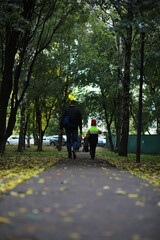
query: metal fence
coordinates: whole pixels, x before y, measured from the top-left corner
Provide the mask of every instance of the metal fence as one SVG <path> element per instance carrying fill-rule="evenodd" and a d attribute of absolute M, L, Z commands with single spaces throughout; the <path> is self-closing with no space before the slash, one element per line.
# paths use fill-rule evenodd
<path fill-rule="evenodd" d="M 141 138 L 141 151 L 142 153 L 155 154 L 160 154 L 160 135 L 142 135 Z M 129 135 L 128 140 L 128 152 L 136 152 L 137 144 L 137 135 Z M 113 136 L 112 139 L 114 147 L 115 150 L 116 142 L 116 136 Z M 109 141 L 108 137 L 107 139 L 106 137 L 106 147 L 109 148 L 110 148 Z"/>

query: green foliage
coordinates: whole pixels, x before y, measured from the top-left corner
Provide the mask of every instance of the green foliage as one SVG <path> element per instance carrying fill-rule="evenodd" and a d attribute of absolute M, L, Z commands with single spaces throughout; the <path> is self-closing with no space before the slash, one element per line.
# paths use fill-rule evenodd
<path fill-rule="evenodd" d="M 36 52 L 38 54 L 34 66 L 31 70 L 31 79 L 29 88 L 27 94 L 27 108 L 26 112 L 34 113 L 33 103 L 38 95 L 41 102 L 41 107 L 43 114 L 47 114 L 53 102 L 55 102 L 53 109 L 51 127 L 46 134 L 57 131 L 59 118 L 63 109 L 68 103 L 68 96 L 72 93 L 75 98 L 79 99 L 80 105 L 83 115 L 84 124 L 87 124 L 88 117 L 92 117 L 96 116 L 97 120 L 102 121 L 105 119 L 103 104 L 105 102 L 109 119 L 114 111 L 114 120 L 118 109 L 118 77 L 117 73 L 119 64 L 121 65 L 122 75 L 124 70 L 124 52 L 126 27 L 132 25 L 134 37 L 132 44 L 131 75 L 131 85 L 130 94 L 132 101 L 131 132 L 136 131 L 137 125 L 138 101 L 139 76 L 140 58 L 140 33 L 139 24 L 144 25 L 148 23 L 145 40 L 144 84 L 143 111 L 143 132 L 147 131 L 154 121 L 156 122 L 160 114 L 159 101 L 160 97 L 159 86 L 160 85 L 159 78 L 160 73 L 159 66 L 160 55 L 159 42 L 160 37 L 159 26 L 160 21 L 159 14 L 159 1 L 148 0 L 142 1 L 119 1 L 115 0 L 105 1 L 43 1 L 34 1 L 33 15 L 26 11 L 27 6 L 23 6 L 23 1 L 19 1 L 19 5 L 16 1 L 2 1 L 0 8 L 0 25 L 3 33 L 7 24 L 11 24 L 11 27 L 20 34 L 18 50 L 16 57 L 16 64 L 20 63 L 20 55 L 24 42 L 24 37 L 32 36 L 27 45 L 27 51 L 23 63 L 18 90 L 21 94 L 25 86 L 26 76 L 26 69 L 29 70 Z M 121 57 L 120 62 L 117 41 L 121 37 L 120 47 Z M 19 125 L 18 113 L 15 131 Z M 112 132 L 115 131 L 115 124 L 111 124 Z M 92 87 L 96 87 L 98 91 L 92 91 Z M 102 88 L 104 95 L 102 100 L 101 92 Z M 34 125 L 29 128 L 34 130 Z M 3 42 L 3 38 L 1 35 L 1 41 Z M 8 105 L 8 110 L 10 109 L 10 105 Z M 3 75 L 1 71 L 0 76 Z"/>

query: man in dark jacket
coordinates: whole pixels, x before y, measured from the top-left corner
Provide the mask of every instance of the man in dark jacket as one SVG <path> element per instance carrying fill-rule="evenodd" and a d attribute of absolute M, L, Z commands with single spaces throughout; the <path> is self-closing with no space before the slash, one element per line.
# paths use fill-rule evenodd
<path fill-rule="evenodd" d="M 63 111 L 62 120 L 60 124 L 60 130 L 62 134 L 63 128 L 65 128 L 66 132 L 67 140 L 67 144 L 68 158 L 72 158 L 72 152 L 73 154 L 73 158 L 76 159 L 76 152 L 78 145 L 78 126 L 80 130 L 80 134 L 82 135 L 82 118 L 80 110 L 76 107 L 77 102 L 74 100 L 72 100 L 69 107 L 67 108 Z M 71 151 L 71 148 L 73 142 L 73 151 Z"/>

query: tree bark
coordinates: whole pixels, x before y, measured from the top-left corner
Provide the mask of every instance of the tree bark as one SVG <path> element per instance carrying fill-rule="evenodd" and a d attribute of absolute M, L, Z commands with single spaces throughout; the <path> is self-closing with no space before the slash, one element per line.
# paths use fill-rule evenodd
<path fill-rule="evenodd" d="M 120 84 L 121 80 L 122 79 L 119 79 L 119 83 L 118 94 L 118 114 L 117 112 L 118 118 L 116 132 L 116 152 L 118 152 L 119 154 L 120 148 L 121 134 L 122 118 L 122 93 L 121 82 Z M 118 71 L 120 71 L 119 69 Z"/>
<path fill-rule="evenodd" d="M 117 69 L 118 75 L 118 104 L 117 117 L 118 121 L 117 119 L 116 130 L 116 147 L 115 151 L 119 153 L 120 149 L 121 134 L 122 126 L 122 48 L 121 50 L 122 46 L 121 39 L 119 36 L 117 39 L 117 44 L 118 60 L 118 71 Z"/>
<path fill-rule="evenodd" d="M 128 29 L 127 27 L 127 37 L 125 40 L 125 69 L 124 73 L 123 90 L 123 121 L 122 132 L 122 136 L 120 146 L 119 155 L 122 156 L 127 156 L 128 152 L 128 142 L 129 124 L 129 110 L 130 96 L 129 92 L 130 88 L 130 70 L 131 54 L 132 36 L 132 29 L 131 25 Z"/>
<path fill-rule="evenodd" d="M 38 152 L 42 151 L 43 136 L 42 129 L 42 117 L 40 108 L 39 97 L 37 97 L 35 101 L 36 117 L 36 126 L 38 134 L 38 140 L 37 151 L 40 151 Z"/>
<path fill-rule="evenodd" d="M 26 102 L 26 96 L 24 96 L 23 101 L 21 103 L 21 108 L 20 106 L 21 114 L 20 128 L 19 141 L 18 148 L 18 152 L 23 152 L 25 149 L 25 118 Z"/>
<path fill-rule="evenodd" d="M 1 86 L 0 91 L 0 153 L 4 153 L 5 149 L 5 144 L 7 139 L 12 133 L 12 128 L 11 130 L 7 135 L 6 131 L 6 122 L 7 110 L 8 104 L 12 90 L 12 81 L 13 81 L 12 77 L 12 73 L 14 62 L 16 51 L 16 43 L 18 36 L 19 35 L 15 32 L 13 30 L 12 34 L 11 31 L 7 26 L 6 35 L 6 42 L 5 55 L 4 68 L 3 73 Z"/>
<path fill-rule="evenodd" d="M 111 127 L 110 127 L 112 122 L 113 116 L 113 112 L 111 115 L 110 120 L 109 122 L 107 111 L 107 106 L 106 106 L 104 93 L 102 87 L 101 89 L 102 100 L 102 104 L 105 114 L 105 120 L 107 125 L 108 135 L 110 147 L 111 152 L 112 151 L 114 151 L 114 146 L 112 140 Z"/>
<path fill-rule="evenodd" d="M 140 163 L 141 146 L 141 139 L 142 123 L 142 105 L 143 89 L 143 77 L 144 73 L 143 72 L 144 56 L 144 46 L 145 32 L 142 32 L 141 35 L 141 53 L 140 70 L 140 80 L 139 97 L 139 104 L 138 115 L 138 119 L 137 136 L 137 145 L 136 158 L 136 162 Z"/>

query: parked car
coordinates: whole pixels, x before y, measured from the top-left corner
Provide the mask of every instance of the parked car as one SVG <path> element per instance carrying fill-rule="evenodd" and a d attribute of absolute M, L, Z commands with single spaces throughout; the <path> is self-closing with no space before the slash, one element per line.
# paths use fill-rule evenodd
<path fill-rule="evenodd" d="M 58 135 L 53 135 L 55 136 L 50 137 L 50 145 L 58 146 Z M 62 138 L 62 146 L 65 146 L 67 141 L 66 140 L 66 139 L 63 135 Z"/>
<path fill-rule="evenodd" d="M 98 140 L 97 146 L 102 147 L 104 147 L 106 144 L 106 139 L 101 137 L 99 137 Z"/>
<path fill-rule="evenodd" d="M 7 139 L 6 144 L 7 145 L 18 145 L 19 143 L 19 135 L 12 135 Z M 25 144 L 27 144 L 27 135 L 25 138 Z M 30 139 L 30 144 L 33 144 L 33 136 L 31 141 Z"/>
<path fill-rule="evenodd" d="M 49 147 L 50 143 L 50 138 L 48 137 L 43 137 L 43 145 L 47 145 L 46 146 L 48 145 Z"/>
<path fill-rule="evenodd" d="M 19 135 L 11 135 L 7 140 L 6 144 L 9 145 L 18 145 L 19 141 Z"/>

